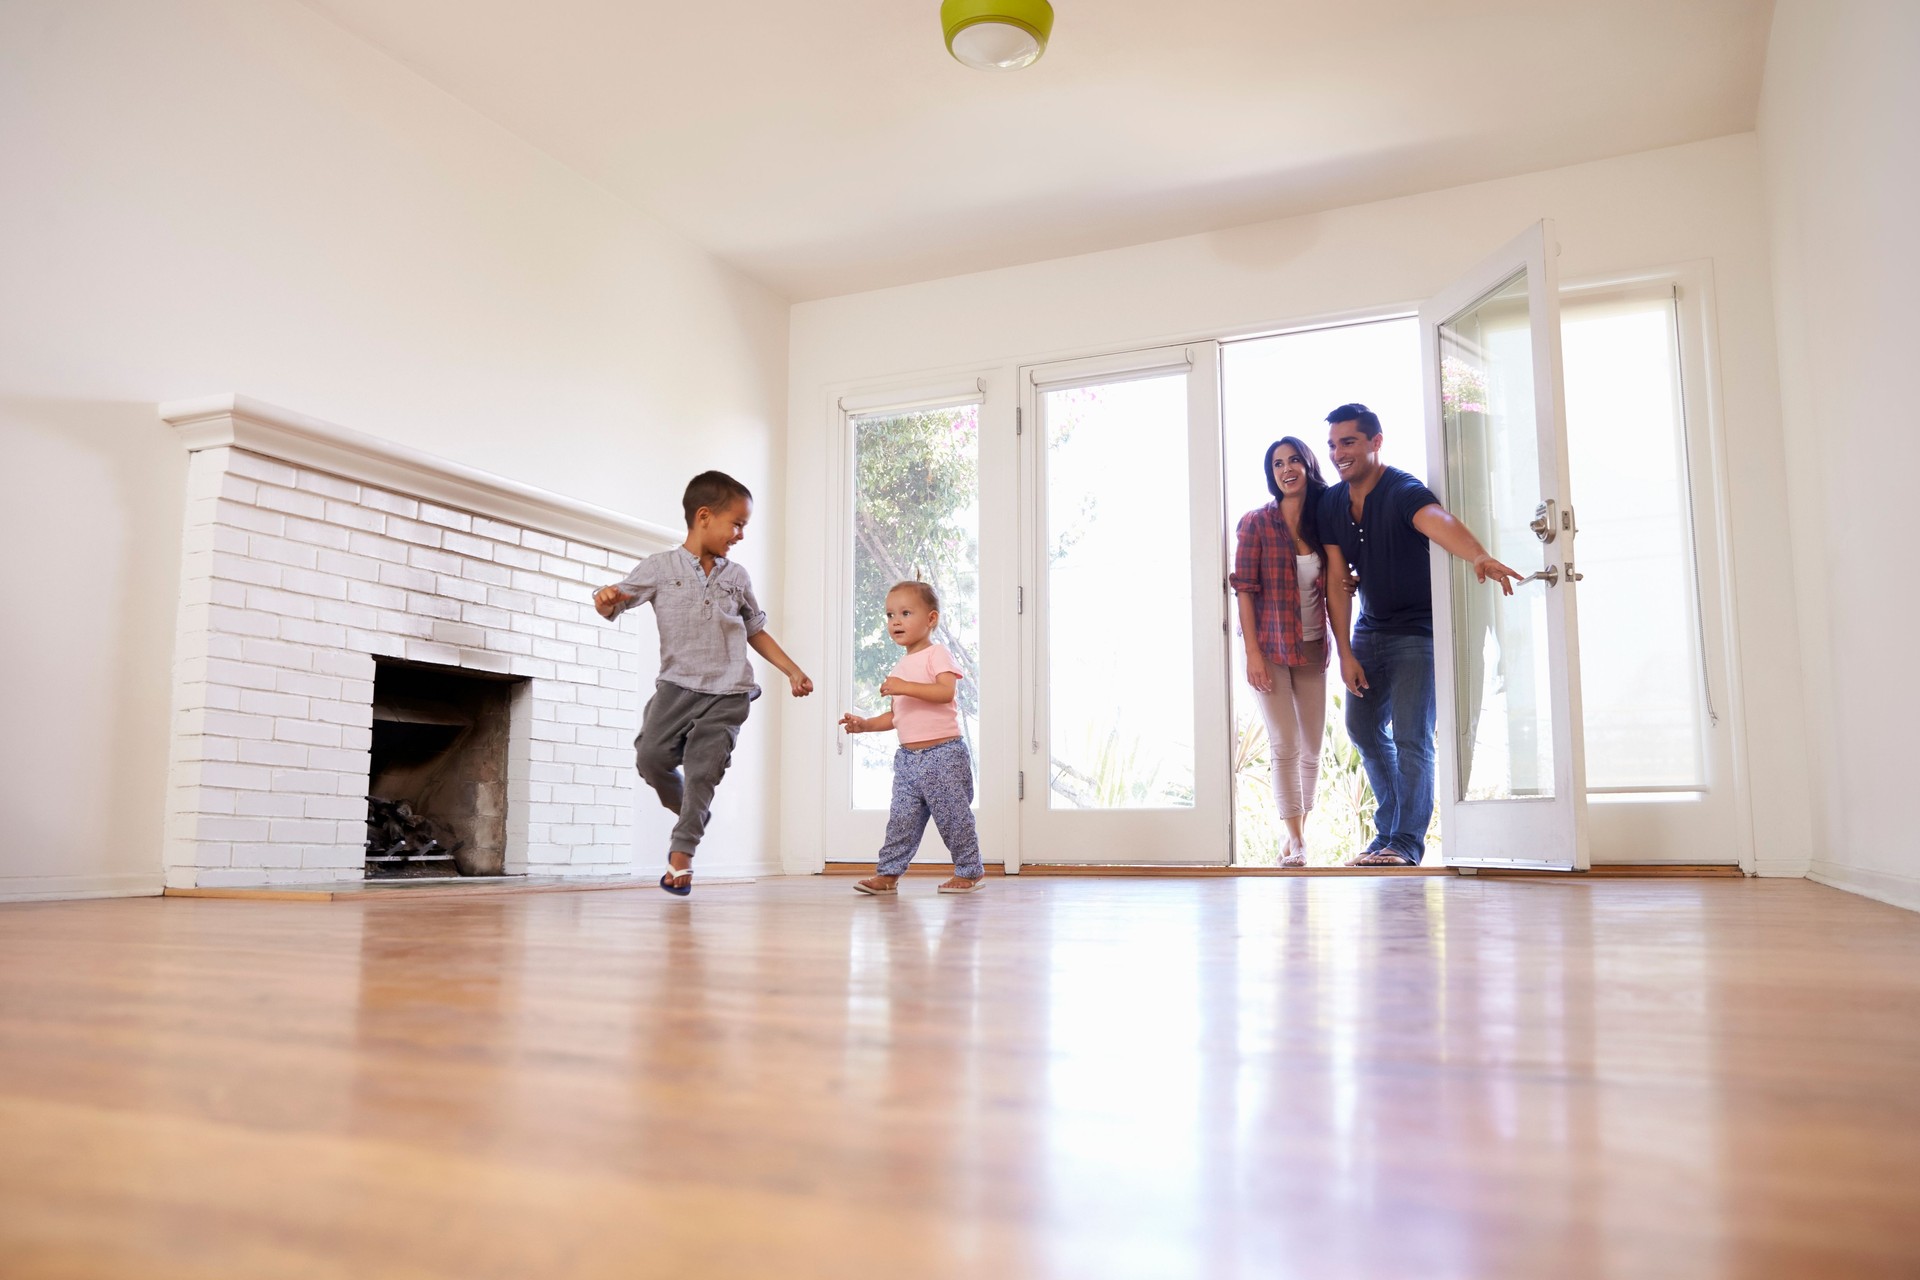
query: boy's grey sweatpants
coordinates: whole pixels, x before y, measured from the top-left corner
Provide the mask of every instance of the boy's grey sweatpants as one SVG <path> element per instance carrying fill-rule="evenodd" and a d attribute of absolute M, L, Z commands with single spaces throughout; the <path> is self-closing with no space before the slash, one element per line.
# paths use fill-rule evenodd
<path fill-rule="evenodd" d="M 750 694 L 703 694 L 661 681 L 645 709 L 641 730 L 635 741 L 637 770 L 668 810 L 680 815 L 671 838 L 670 851 L 695 853 L 709 821 L 714 790 L 728 768 L 737 738 L 750 710 Z"/>
<path fill-rule="evenodd" d="M 897 749 L 893 765 L 893 787 L 885 841 L 876 861 L 878 874 L 894 876 L 904 874 L 920 844 L 930 815 L 953 858 L 955 876 L 978 880 L 984 873 L 971 802 L 974 793 L 970 753 L 963 739 L 920 750 Z"/>

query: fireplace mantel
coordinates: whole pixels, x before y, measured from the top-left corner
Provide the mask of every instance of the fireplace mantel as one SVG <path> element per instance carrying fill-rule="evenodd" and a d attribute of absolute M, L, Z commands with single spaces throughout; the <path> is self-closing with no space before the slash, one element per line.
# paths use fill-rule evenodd
<path fill-rule="evenodd" d="M 499 520 L 597 545 L 636 559 L 667 549 L 684 540 L 681 532 L 295 412 L 244 395 L 231 393 L 160 404 L 159 413 L 191 452 L 230 447 L 429 500 Z"/>

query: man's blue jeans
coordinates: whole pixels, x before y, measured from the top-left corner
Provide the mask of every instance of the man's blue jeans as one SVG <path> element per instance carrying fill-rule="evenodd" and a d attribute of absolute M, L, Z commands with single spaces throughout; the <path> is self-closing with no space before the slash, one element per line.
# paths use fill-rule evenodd
<path fill-rule="evenodd" d="M 1346 695 L 1345 717 L 1348 734 L 1358 750 L 1378 804 L 1375 818 L 1377 835 L 1369 849 L 1395 852 L 1417 863 L 1422 860 L 1434 802 L 1435 674 L 1433 644 L 1430 636 L 1356 633 L 1353 651 L 1365 673 L 1369 686 L 1364 696 Z"/>

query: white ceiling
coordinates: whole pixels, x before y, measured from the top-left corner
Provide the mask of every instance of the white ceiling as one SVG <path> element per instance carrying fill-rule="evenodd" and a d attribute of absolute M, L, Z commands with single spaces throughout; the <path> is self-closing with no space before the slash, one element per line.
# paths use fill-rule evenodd
<path fill-rule="evenodd" d="M 1057 0 L 1053 45 L 1034 68 L 1000 76 L 966 70 L 944 53 L 936 0 L 680 0 L 306 0 L 309 4 L 491 118 L 794 300 L 814 298 L 1117 246 L 1449 186 L 1748 130 L 1753 126 L 1772 0 Z"/>

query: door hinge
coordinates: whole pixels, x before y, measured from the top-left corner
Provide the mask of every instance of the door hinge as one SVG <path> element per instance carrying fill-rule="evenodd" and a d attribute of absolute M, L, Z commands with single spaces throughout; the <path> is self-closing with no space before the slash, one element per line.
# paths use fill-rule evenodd
<path fill-rule="evenodd" d="M 1017 799 L 1024 800 L 1025 795 L 1025 790 L 1024 771 L 1018 772 L 1018 792 Z"/>
<path fill-rule="evenodd" d="M 1017 615 L 1024 615 L 1024 586 L 1017 587 Z"/>
<path fill-rule="evenodd" d="M 1023 407 L 1016 406 L 1016 435 L 1023 435 Z"/>

